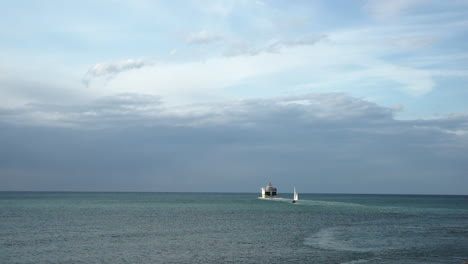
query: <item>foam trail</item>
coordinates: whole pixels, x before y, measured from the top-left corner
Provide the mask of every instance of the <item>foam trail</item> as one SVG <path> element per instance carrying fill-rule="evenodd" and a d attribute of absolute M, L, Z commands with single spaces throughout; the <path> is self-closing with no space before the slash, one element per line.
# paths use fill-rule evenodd
<path fill-rule="evenodd" d="M 297 202 L 301 202 L 303 204 L 311 205 L 330 206 L 353 206 L 359 207 L 364 206 L 366 205 L 357 204 L 355 203 L 343 202 L 323 201 L 317 200 L 301 200 Z"/>
<path fill-rule="evenodd" d="M 371 260 L 361 259 L 357 259 L 359 260 L 355 260 L 348 262 L 344 262 L 340 264 L 356 264 L 363 263 L 367 263 Z"/>
<path fill-rule="evenodd" d="M 291 202 L 292 200 L 293 199 L 283 198 L 278 197 L 276 198 L 266 198 L 258 197 L 258 199 L 271 201 L 282 202 Z"/>
<path fill-rule="evenodd" d="M 295 205 L 306 205 L 327 206 L 354 206 L 358 207 L 365 206 L 360 204 L 344 202 L 323 201 L 317 200 L 298 200 Z M 291 203 L 292 199 L 293 198 L 266 198 L 258 197 L 258 199 L 271 201 L 282 202 L 286 202 Z"/>

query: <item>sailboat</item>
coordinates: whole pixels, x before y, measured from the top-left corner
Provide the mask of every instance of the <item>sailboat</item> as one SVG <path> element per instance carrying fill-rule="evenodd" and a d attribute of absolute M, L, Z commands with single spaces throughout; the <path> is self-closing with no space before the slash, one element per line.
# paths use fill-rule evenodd
<path fill-rule="evenodd" d="M 295 188 L 294 186 L 294 190 L 292 203 L 296 203 L 297 200 L 298 202 L 298 193 Z"/>

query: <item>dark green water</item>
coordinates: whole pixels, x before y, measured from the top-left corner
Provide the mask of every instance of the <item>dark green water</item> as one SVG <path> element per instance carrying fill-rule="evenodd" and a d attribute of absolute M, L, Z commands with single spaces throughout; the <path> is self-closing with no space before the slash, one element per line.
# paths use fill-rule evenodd
<path fill-rule="evenodd" d="M 461 263 L 468 258 L 468 196 L 413 196 L 391 195 L 337 195 L 301 194 L 298 204 L 291 204 L 289 199 L 267 200 L 257 199 L 258 194 L 162 193 L 64 193 L 42 192 L 0 192 L 0 263 Z M 286 199 L 292 195 L 283 195 Z"/>

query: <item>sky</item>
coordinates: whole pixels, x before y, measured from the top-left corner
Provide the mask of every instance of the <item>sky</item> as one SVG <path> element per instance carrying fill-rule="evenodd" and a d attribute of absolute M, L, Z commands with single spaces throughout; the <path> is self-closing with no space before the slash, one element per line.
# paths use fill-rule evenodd
<path fill-rule="evenodd" d="M 239 0 L 234 1 L 208 0 L 152 1 L 146 0 L 52 1 L 0 1 L 0 191 L 150 191 L 173 192 L 257 192 L 269 182 L 277 186 L 279 192 L 291 192 L 294 185 L 303 193 L 468 194 L 468 0 L 406 0 L 383 1 L 377 0 L 333 1 Z"/>

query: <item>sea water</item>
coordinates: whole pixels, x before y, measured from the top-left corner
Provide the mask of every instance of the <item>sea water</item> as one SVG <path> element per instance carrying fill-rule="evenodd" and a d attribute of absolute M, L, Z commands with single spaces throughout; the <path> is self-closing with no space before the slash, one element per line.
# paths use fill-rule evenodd
<path fill-rule="evenodd" d="M 297 204 L 291 204 L 291 194 L 283 194 L 281 199 L 268 200 L 258 199 L 256 194 L 180 193 L 100 193 L 52 192 L 0 192 L 0 263 L 462 263 L 468 259 L 468 196 L 364 195 L 301 194 Z"/>

